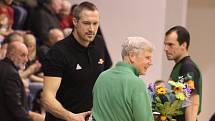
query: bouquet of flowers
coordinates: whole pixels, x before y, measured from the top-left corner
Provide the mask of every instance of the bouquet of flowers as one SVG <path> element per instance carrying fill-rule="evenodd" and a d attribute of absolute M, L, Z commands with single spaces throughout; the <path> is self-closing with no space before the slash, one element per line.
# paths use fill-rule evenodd
<path fill-rule="evenodd" d="M 184 108 L 190 104 L 191 103 L 189 99 L 189 98 L 191 95 L 192 91 L 194 88 L 194 82 L 189 74 L 185 75 L 187 76 L 181 76 L 178 81 L 169 80 L 167 83 L 161 80 L 156 81 L 154 84 L 150 84 L 148 88 L 151 94 L 152 98 L 152 106 L 154 114 L 160 114 L 155 117 L 155 120 L 160 121 L 173 121 L 175 120 L 171 117 L 183 114 L 182 108 Z"/>

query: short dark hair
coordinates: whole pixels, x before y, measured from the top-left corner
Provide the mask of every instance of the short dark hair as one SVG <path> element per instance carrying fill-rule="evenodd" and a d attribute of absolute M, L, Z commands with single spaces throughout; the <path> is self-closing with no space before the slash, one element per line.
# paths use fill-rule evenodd
<path fill-rule="evenodd" d="M 181 26 L 175 26 L 171 28 L 166 32 L 165 36 L 166 35 L 167 36 L 168 35 L 172 33 L 172 32 L 176 32 L 178 37 L 177 40 L 178 41 L 180 45 L 184 43 L 185 41 L 187 43 L 187 47 L 186 47 L 188 50 L 190 43 L 190 35 L 186 28 Z"/>
<path fill-rule="evenodd" d="M 93 3 L 85 1 L 85 2 L 80 3 L 80 4 L 75 7 L 73 12 L 73 16 L 78 20 L 80 19 L 80 13 L 84 10 L 86 9 L 89 10 L 93 11 L 98 10 L 97 8 Z"/>

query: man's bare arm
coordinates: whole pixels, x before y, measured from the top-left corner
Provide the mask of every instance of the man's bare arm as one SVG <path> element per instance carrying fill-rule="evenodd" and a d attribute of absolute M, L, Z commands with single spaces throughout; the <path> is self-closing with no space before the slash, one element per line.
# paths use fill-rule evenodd
<path fill-rule="evenodd" d="M 44 79 L 44 86 L 42 94 L 42 102 L 45 109 L 45 110 L 49 112 L 53 115 L 58 118 L 63 119 L 67 121 L 85 121 L 85 119 L 84 118 L 91 113 L 90 111 L 77 114 L 75 114 L 65 109 L 56 98 L 56 94 L 59 87 L 61 83 L 61 78 L 59 77 L 53 77 L 45 76 Z"/>
<path fill-rule="evenodd" d="M 193 94 L 190 98 L 191 102 L 191 105 L 186 108 L 185 115 L 185 121 L 196 121 L 197 119 L 198 112 L 199 106 L 199 95 L 197 94 Z"/>

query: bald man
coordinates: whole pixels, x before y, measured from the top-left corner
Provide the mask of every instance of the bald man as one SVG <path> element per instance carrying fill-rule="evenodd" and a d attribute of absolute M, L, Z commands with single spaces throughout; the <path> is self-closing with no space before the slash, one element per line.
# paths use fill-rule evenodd
<path fill-rule="evenodd" d="M 63 31 L 57 28 L 53 28 L 55 29 L 51 29 L 49 32 L 49 38 L 48 43 L 49 45 L 53 45 L 57 42 L 63 39 L 64 39 L 64 35 Z"/>
<path fill-rule="evenodd" d="M 26 96 L 23 83 L 18 72 L 19 69 L 25 69 L 25 65 L 28 60 L 27 56 L 28 52 L 27 48 L 23 43 L 18 41 L 14 41 L 9 44 L 7 50 L 6 58 L 1 61 L 0 62 L 0 108 L 0 121 L 32 121 L 27 109 L 27 105 Z"/>
<path fill-rule="evenodd" d="M 59 41 L 63 39 L 64 39 L 64 35 L 63 31 L 57 28 L 54 28 L 49 31 L 48 40 L 41 46 L 40 47 L 38 50 L 37 54 L 39 61 L 43 64 L 44 61 L 47 53 L 52 46 Z"/>

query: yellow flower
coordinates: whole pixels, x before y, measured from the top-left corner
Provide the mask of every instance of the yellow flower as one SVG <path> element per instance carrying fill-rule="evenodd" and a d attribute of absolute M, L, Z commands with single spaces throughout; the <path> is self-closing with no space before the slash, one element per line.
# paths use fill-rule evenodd
<path fill-rule="evenodd" d="M 156 88 L 157 95 L 158 94 L 166 94 L 167 93 L 166 89 L 162 87 L 160 87 Z"/>
<path fill-rule="evenodd" d="M 185 95 L 182 93 L 176 93 L 175 95 L 176 99 L 183 100 L 185 100 Z"/>
<path fill-rule="evenodd" d="M 167 117 L 163 115 L 160 116 L 161 121 L 166 121 Z"/>

